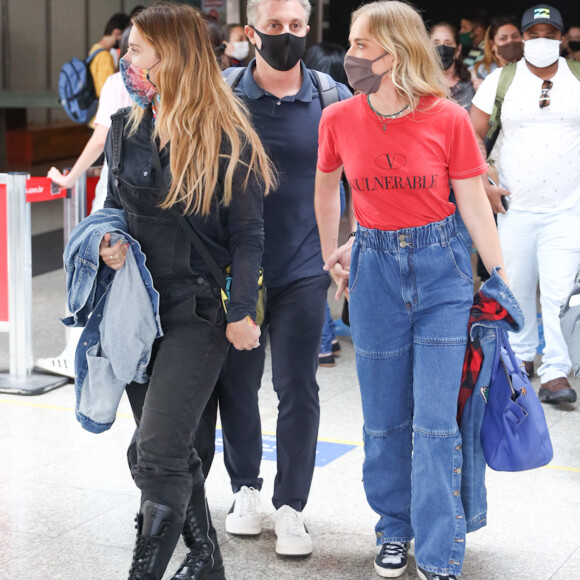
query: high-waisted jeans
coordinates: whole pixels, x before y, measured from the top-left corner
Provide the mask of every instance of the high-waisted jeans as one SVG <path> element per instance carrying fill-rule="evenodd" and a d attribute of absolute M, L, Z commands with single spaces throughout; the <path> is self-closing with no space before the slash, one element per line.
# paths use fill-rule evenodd
<path fill-rule="evenodd" d="M 458 394 L 467 341 L 467 327 L 473 289 L 469 252 L 457 234 L 454 215 L 441 221 L 424 226 L 393 231 L 382 231 L 359 227 L 353 247 L 350 274 L 350 319 L 363 407 L 365 459 L 363 469 L 364 486 L 369 504 L 380 517 L 376 526 L 377 544 L 415 539 L 416 562 L 425 570 L 442 574 L 460 574 L 465 550 L 465 519 L 460 497 L 462 457 L 461 440 L 456 419 Z"/>

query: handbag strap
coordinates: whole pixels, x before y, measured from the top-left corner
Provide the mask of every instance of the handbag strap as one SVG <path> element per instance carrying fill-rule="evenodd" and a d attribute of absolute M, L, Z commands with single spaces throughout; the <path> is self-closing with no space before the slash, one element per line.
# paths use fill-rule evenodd
<path fill-rule="evenodd" d="M 197 251 L 210 271 L 211 275 L 220 287 L 223 299 L 227 300 L 226 288 L 227 284 L 225 275 L 195 230 L 190 220 L 182 214 L 176 206 L 173 206 L 171 210 L 174 216 Z M 151 140 L 152 158 L 155 170 L 155 179 L 157 188 L 164 191 L 165 187 L 158 148 L 155 138 Z"/>
<path fill-rule="evenodd" d="M 514 374 L 521 373 L 522 375 L 523 371 L 521 371 L 512 348 L 509 341 L 506 331 L 502 329 L 499 329 L 499 335 L 500 347 L 504 348 L 509 359 L 511 363 Z"/>

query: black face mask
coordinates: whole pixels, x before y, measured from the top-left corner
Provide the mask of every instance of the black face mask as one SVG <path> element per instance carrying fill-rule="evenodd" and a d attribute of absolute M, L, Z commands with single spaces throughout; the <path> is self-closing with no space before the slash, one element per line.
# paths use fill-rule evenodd
<path fill-rule="evenodd" d="M 569 40 L 568 43 L 568 47 L 570 52 L 575 52 L 580 51 L 580 41 L 575 41 Z"/>
<path fill-rule="evenodd" d="M 448 70 L 452 65 L 454 61 L 454 56 L 457 49 L 455 47 L 440 45 L 436 47 L 439 54 L 444 70 Z"/>
<path fill-rule="evenodd" d="M 262 41 L 262 46 L 259 50 L 256 45 L 256 49 L 263 59 L 273 68 L 280 71 L 287 71 L 293 68 L 299 61 L 305 50 L 306 42 L 306 36 L 301 37 L 288 33 L 277 35 L 271 35 L 260 32 L 252 27 L 255 32 Z"/>

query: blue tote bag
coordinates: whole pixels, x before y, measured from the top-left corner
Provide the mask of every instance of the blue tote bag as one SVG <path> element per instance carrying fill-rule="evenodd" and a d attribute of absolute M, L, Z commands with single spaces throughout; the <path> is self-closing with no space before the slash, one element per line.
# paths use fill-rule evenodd
<path fill-rule="evenodd" d="M 496 339 L 496 350 L 480 437 L 484 456 L 489 467 L 498 471 L 522 471 L 537 468 L 548 464 L 554 455 L 543 409 L 524 369 L 523 363 L 514 355 L 504 330 L 498 328 Z"/>

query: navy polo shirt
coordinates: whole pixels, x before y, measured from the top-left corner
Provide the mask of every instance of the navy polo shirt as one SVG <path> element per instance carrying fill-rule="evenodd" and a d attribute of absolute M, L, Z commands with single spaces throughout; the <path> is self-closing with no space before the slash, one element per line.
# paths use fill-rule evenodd
<path fill-rule="evenodd" d="M 307 67 L 301 62 L 303 82 L 298 94 L 279 98 L 261 89 L 253 78 L 252 70 L 255 66 L 255 60 L 250 63 L 235 91 L 249 109 L 254 126 L 267 152 L 278 171 L 280 185 L 266 197 L 264 203 L 264 218 L 265 244 L 262 262 L 267 287 L 279 287 L 302 278 L 324 274 L 320 243 L 314 209 L 314 189 L 318 147 L 318 128 L 322 110 L 317 88 Z M 347 86 L 337 83 L 340 101 L 349 98 L 351 94 Z"/>

